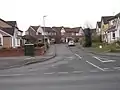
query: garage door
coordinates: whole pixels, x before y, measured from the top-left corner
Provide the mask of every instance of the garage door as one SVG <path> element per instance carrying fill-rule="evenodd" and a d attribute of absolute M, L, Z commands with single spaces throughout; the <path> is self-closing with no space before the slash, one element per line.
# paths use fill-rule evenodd
<path fill-rule="evenodd" d="M 9 36 L 4 36 L 3 39 L 3 46 L 4 48 L 8 48 L 12 47 L 12 38 Z"/>

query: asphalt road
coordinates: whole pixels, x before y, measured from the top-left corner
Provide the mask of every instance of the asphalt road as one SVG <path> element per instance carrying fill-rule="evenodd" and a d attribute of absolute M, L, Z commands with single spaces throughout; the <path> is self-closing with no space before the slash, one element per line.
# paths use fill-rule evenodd
<path fill-rule="evenodd" d="M 56 45 L 56 52 L 57 56 L 54 58 L 48 61 L 31 65 L 18 68 L 14 68 L 7 70 L 0 70 L 0 90 L 120 90 L 120 62 L 119 57 L 113 57 L 111 60 L 111 57 L 105 56 L 104 57 L 100 56 L 96 56 L 94 55 L 81 50 L 76 47 L 70 47 L 70 48 L 63 44 L 58 44 L 60 45 Z"/>

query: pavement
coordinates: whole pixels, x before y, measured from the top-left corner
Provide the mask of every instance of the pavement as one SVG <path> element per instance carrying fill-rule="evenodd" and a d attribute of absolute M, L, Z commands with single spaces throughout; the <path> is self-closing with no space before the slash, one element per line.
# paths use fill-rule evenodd
<path fill-rule="evenodd" d="M 79 48 L 87 52 L 98 55 L 106 56 L 110 56 L 113 57 L 111 56 L 120 57 L 120 53 L 107 52 L 98 53 L 94 51 L 92 47 L 86 47 L 86 48 L 81 46 L 78 42 L 76 45 L 78 49 Z"/>
<path fill-rule="evenodd" d="M 51 45 L 50 47 L 44 55 L 40 56 L 36 56 L 32 57 L 30 56 L 26 56 L 12 57 L 0 57 L 0 70 L 5 69 L 13 68 L 16 67 L 20 67 L 25 65 L 34 64 L 32 63 L 42 62 L 50 59 L 56 56 L 55 45 Z"/>
<path fill-rule="evenodd" d="M 118 57 L 111 58 L 107 56 L 106 57 L 102 57 L 98 55 L 94 55 L 90 53 L 77 48 L 76 46 L 74 47 L 68 47 L 67 45 L 63 44 L 56 44 L 56 57 L 52 58 L 51 59 L 44 62 L 32 64 L 22 67 L 17 68 L 13 68 L 4 70 L 0 70 L 0 90 L 120 90 L 120 61 Z"/>

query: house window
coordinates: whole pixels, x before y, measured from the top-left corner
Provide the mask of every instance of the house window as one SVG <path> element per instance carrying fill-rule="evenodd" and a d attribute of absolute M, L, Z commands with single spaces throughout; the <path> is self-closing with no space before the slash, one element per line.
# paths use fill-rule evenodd
<path fill-rule="evenodd" d="M 17 45 L 20 45 L 20 39 L 17 39 Z"/>
<path fill-rule="evenodd" d="M 41 35 L 40 31 L 39 33 L 38 31 L 38 35 Z"/>
<path fill-rule="evenodd" d="M 0 39 L 0 47 L 1 45 L 1 37 Z"/>
<path fill-rule="evenodd" d="M 73 36 L 76 34 L 72 33 L 72 37 Z"/>
<path fill-rule="evenodd" d="M 64 35 L 66 33 L 62 32 L 61 35 Z"/>
<path fill-rule="evenodd" d="M 113 39 L 115 39 L 115 32 L 112 33 Z"/>
<path fill-rule="evenodd" d="M 48 35 L 51 35 L 53 33 L 49 32 L 48 31 Z"/>

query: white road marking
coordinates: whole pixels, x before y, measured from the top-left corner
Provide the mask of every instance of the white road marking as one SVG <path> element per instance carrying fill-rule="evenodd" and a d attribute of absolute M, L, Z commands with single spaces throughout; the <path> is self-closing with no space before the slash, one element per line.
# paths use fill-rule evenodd
<path fill-rule="evenodd" d="M 58 74 L 68 74 L 68 72 L 58 72 Z"/>
<path fill-rule="evenodd" d="M 39 69 L 31 69 L 28 71 L 37 71 Z"/>
<path fill-rule="evenodd" d="M 44 70 L 45 70 L 49 68 L 37 68 L 35 69 L 29 69 L 29 71 L 33 71 Z"/>
<path fill-rule="evenodd" d="M 103 60 L 100 59 L 104 59 L 106 58 L 102 58 L 94 56 L 92 57 L 98 60 L 103 63 L 111 62 L 115 62 L 115 60 L 111 60 L 107 59 L 103 61 Z"/>
<path fill-rule="evenodd" d="M 49 75 L 50 75 L 55 73 L 56 72 L 52 72 L 48 73 L 43 73 Z"/>
<path fill-rule="evenodd" d="M 74 54 L 81 59 L 83 58 L 77 54 Z"/>
<path fill-rule="evenodd" d="M 102 69 L 108 70 L 110 68 L 104 68 Z"/>
<path fill-rule="evenodd" d="M 107 61 L 103 61 L 103 63 L 110 62 L 115 62 L 115 60 L 105 60 Z"/>
<path fill-rule="evenodd" d="M 105 71 L 105 70 L 94 64 L 88 61 L 86 61 L 87 63 L 103 71 Z"/>
<path fill-rule="evenodd" d="M 69 61 L 72 61 L 74 59 L 69 59 Z"/>
<path fill-rule="evenodd" d="M 120 69 L 120 67 L 112 67 L 115 69 Z"/>
<path fill-rule="evenodd" d="M 100 72 L 97 70 L 90 70 L 90 72 Z"/>
<path fill-rule="evenodd" d="M 0 77 L 4 77 L 13 76 L 21 76 L 26 74 L 6 74 L 8 75 L 4 74 L 6 75 L 0 75 Z"/>
<path fill-rule="evenodd" d="M 101 59 L 95 56 L 92 57 L 100 61 L 101 62 L 103 62 Z"/>
<path fill-rule="evenodd" d="M 82 73 L 84 71 L 74 71 L 71 73 Z"/>
<path fill-rule="evenodd" d="M 68 59 L 73 59 L 73 57 L 66 57 L 67 59 L 70 58 Z"/>

